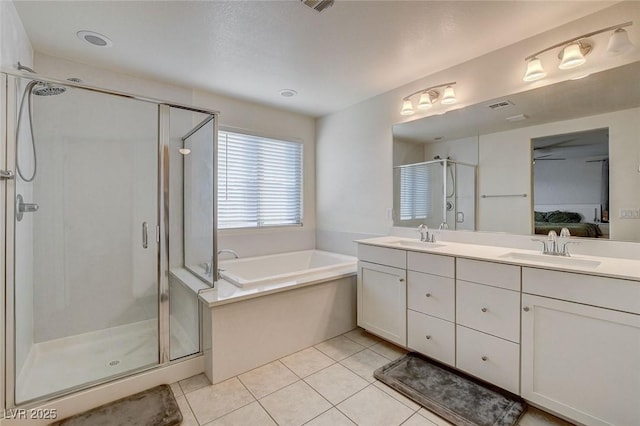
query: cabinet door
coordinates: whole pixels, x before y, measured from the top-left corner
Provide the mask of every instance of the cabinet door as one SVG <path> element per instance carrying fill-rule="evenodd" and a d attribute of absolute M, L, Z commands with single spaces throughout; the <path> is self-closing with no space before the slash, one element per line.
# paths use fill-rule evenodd
<path fill-rule="evenodd" d="M 547 298 L 523 294 L 522 301 L 522 352 L 521 385 L 523 397 L 542 406 L 589 426 L 595 425 L 640 426 L 640 315 L 631 314 Z"/>
<path fill-rule="evenodd" d="M 359 326 L 390 341 L 406 347 L 406 270 L 365 262 L 359 262 L 357 290 L 357 320 Z"/>

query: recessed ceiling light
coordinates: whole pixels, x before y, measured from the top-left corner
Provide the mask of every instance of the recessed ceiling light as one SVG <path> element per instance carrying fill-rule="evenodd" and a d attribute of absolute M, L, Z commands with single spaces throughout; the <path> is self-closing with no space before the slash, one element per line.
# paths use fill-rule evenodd
<path fill-rule="evenodd" d="M 292 89 L 284 89 L 279 92 L 281 96 L 289 98 L 294 96 L 297 95 L 297 91 L 296 91 Z"/>
<path fill-rule="evenodd" d="M 100 47 L 110 47 L 114 44 L 109 38 L 101 34 L 92 31 L 88 31 L 82 30 L 84 31 L 78 31 L 77 34 L 78 38 L 90 44 Z"/>

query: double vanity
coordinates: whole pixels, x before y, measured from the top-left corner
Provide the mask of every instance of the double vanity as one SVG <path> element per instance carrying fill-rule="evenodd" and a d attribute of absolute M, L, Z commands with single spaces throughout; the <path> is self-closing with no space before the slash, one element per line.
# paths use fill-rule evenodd
<path fill-rule="evenodd" d="M 640 262 L 636 260 L 585 256 L 568 257 L 543 255 L 531 250 L 448 242 L 426 242 L 389 236 L 358 241 L 357 321 L 359 326 L 389 341 L 432 358 L 519 395 L 531 403 L 579 424 L 629 426 L 640 425 Z"/>

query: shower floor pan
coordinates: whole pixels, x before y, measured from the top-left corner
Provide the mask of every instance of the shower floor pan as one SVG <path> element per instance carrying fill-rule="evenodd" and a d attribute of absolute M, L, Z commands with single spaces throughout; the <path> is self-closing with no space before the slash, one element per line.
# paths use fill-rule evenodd
<path fill-rule="evenodd" d="M 131 371 L 158 364 L 157 319 L 152 319 L 59 339 L 33 344 L 17 380 L 16 395 L 17 404 L 76 387 L 118 376 Z M 182 344 L 192 344 L 181 339 L 174 328 L 171 344 L 178 347 Z"/>

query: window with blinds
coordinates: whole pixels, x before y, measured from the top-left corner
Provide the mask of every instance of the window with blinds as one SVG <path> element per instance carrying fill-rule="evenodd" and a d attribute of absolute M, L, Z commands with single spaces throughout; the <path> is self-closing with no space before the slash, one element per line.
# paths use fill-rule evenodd
<path fill-rule="evenodd" d="M 431 209 L 431 196 L 430 173 L 425 163 L 412 166 L 408 166 L 399 168 L 400 182 L 399 212 L 401 221 L 409 221 L 421 219 L 426 219 Z"/>
<path fill-rule="evenodd" d="M 297 225 L 302 225 L 302 143 L 265 138 L 244 134 L 220 131 L 218 142 L 218 228 L 223 229 Z"/>

